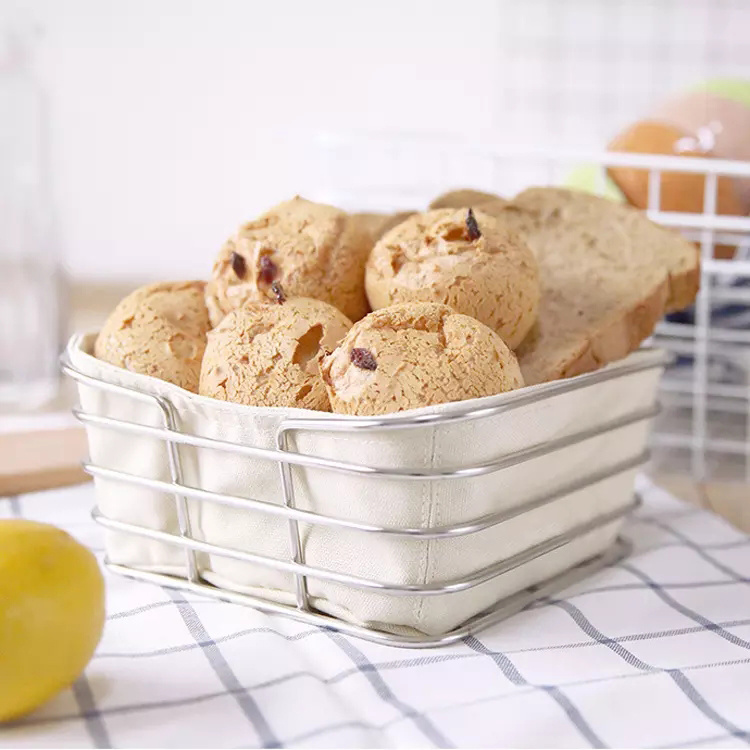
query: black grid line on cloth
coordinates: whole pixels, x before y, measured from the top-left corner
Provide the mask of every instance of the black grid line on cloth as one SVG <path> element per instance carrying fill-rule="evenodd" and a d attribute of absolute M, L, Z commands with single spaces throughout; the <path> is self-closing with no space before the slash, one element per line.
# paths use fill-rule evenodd
<path fill-rule="evenodd" d="M 581 592 L 577 592 L 571 596 L 585 595 L 591 593 L 597 593 L 610 591 L 627 590 L 640 590 L 653 588 L 653 586 L 657 586 L 661 589 L 666 590 L 688 590 L 743 585 L 750 584 L 750 577 L 736 576 L 736 578 L 719 580 L 659 583 L 655 581 L 651 583 L 637 582 L 625 584 L 619 584 L 586 590 Z"/>
<path fill-rule="evenodd" d="M 632 521 L 649 521 L 654 519 L 667 520 L 676 520 L 706 513 L 706 509 L 691 506 L 683 508 L 667 511 L 658 511 L 653 513 L 636 510 L 632 517 Z M 644 506 L 647 501 L 645 496 L 649 495 L 654 489 L 668 495 L 670 493 L 657 486 L 640 491 L 635 492 L 644 502 Z"/>
<path fill-rule="evenodd" d="M 169 599 L 160 601 L 152 602 L 108 615 L 107 620 L 113 620 L 135 616 L 151 610 L 166 607 L 171 607 L 175 604 Z M 233 605 L 225 601 L 208 597 L 200 597 L 199 601 L 202 606 L 244 606 L 242 605 Z M 187 599 L 186 597 L 186 601 L 194 601 Z"/>
<path fill-rule="evenodd" d="M 474 636 L 468 636 L 462 640 L 468 647 L 480 654 L 490 657 L 509 681 L 515 685 L 521 687 L 528 686 L 543 690 L 559 705 L 579 732 L 589 743 L 593 747 L 606 747 L 605 743 L 594 731 L 585 720 L 580 712 L 558 686 L 544 685 L 533 685 L 526 680 L 509 659 L 506 654 L 490 650 Z"/>
<path fill-rule="evenodd" d="M 142 652 L 98 652 L 94 658 L 126 659 L 150 658 L 200 649 L 202 644 L 195 642 L 178 646 L 168 647 Z M 437 654 L 392 662 L 372 663 L 376 669 L 386 669 L 421 666 L 439 662 L 478 657 L 475 653 L 463 654 Z M 289 642 L 296 642 L 311 636 L 322 635 L 321 629 L 317 628 L 292 635 L 287 635 L 268 627 L 257 627 L 239 631 L 213 639 L 217 645 L 241 637 L 257 633 L 263 633 L 275 635 Z M 705 627 L 700 625 L 656 631 L 650 631 L 621 636 L 610 640 L 618 643 L 647 640 L 691 634 L 704 631 Z M 510 654 L 585 648 L 600 645 L 593 640 L 582 641 L 506 650 L 505 654 Z M 716 624 L 722 627 L 734 627 L 750 625 L 750 618 L 725 621 Z M 360 670 L 351 668 L 330 679 L 332 683 Z M 560 600 L 548 600 L 550 604 Z"/>
<path fill-rule="evenodd" d="M 224 657 L 215 641 L 210 637 L 192 604 L 184 598 L 181 592 L 170 589 L 166 591 L 174 602 L 191 635 L 200 646 L 206 658 L 222 684 L 235 699 L 243 713 L 258 735 L 263 747 L 281 747 L 280 742 L 274 733 L 260 709 L 248 690 L 243 688 L 231 667 Z"/>
<path fill-rule="evenodd" d="M 686 590 L 727 586 L 733 586 L 750 583 L 750 578 L 740 578 L 736 580 L 685 582 L 647 584 L 641 581 L 621 584 L 615 584 L 577 591 L 565 596 L 566 600 L 594 594 L 619 591 L 638 590 L 647 590 L 656 585 L 665 590 Z M 553 597 L 544 597 L 537 600 L 524 609 L 529 610 L 542 608 L 548 603 L 558 600 Z"/>
<path fill-rule="evenodd" d="M 629 664 L 642 671 L 651 673 L 656 672 L 666 673 L 694 706 L 707 718 L 726 730 L 730 731 L 734 737 L 746 739 L 746 732 L 719 714 L 699 692 L 679 669 L 662 670 L 644 662 L 620 644 L 607 637 L 593 625 L 577 607 L 566 601 L 560 599 L 555 605 L 567 612 L 582 631 L 599 643 L 606 646 Z"/>
<path fill-rule="evenodd" d="M 735 738 L 744 740 L 750 746 L 750 735 L 732 722 L 726 719 L 711 707 L 702 695 L 689 680 L 680 670 L 672 670 L 668 673 L 675 682 L 694 705 L 699 708 L 704 715 L 726 730 Z"/>
<path fill-rule="evenodd" d="M 729 642 L 744 648 L 750 651 L 750 643 L 747 641 L 725 630 L 717 624 L 677 601 L 644 573 L 628 563 L 621 563 L 620 566 L 650 585 L 650 586 L 660 599 L 674 609 L 695 622 L 701 624 L 705 628 L 715 633 Z"/>
<path fill-rule="evenodd" d="M 750 577 L 737 576 L 737 579 L 729 580 L 666 583 L 656 584 L 665 589 L 686 589 L 750 583 Z M 622 584 L 616 584 L 578 591 L 565 598 L 581 596 L 595 593 L 625 590 L 650 589 L 654 584 L 641 582 L 633 582 Z M 160 601 L 149 603 L 108 615 L 106 620 L 114 620 L 138 615 L 151 610 L 173 605 L 173 601 Z M 714 549 L 729 549 L 741 546 L 750 545 L 750 539 L 714 545 Z M 217 599 L 206 598 L 201 600 L 201 606 L 210 605 L 228 606 L 228 603 Z M 532 609 L 543 605 L 547 598 L 535 601 L 525 609 Z M 661 549 L 665 547 L 677 547 L 682 548 L 687 545 L 680 543 L 676 543 L 657 547 L 651 549 Z M 277 632 L 270 629 L 262 629 L 258 632 Z M 619 563 L 612 566 L 619 567 Z M 234 606 L 245 606 L 243 605 L 230 605 Z"/>
<path fill-rule="evenodd" d="M 375 733 L 380 733 L 397 723 L 404 720 L 405 717 L 400 716 L 389 720 L 379 725 L 371 724 L 363 721 L 353 720 L 338 722 L 325 727 L 321 727 L 299 734 L 287 739 L 286 742 L 289 747 L 293 747 L 304 741 L 312 739 L 328 733 L 340 731 L 344 729 L 358 729 Z"/>
<path fill-rule="evenodd" d="M 288 642 L 296 642 L 315 635 L 321 635 L 319 628 L 291 635 L 287 635 L 268 627 L 255 627 L 241 630 L 213 639 L 214 644 L 225 643 L 251 634 L 264 633 L 276 635 Z M 142 652 L 102 652 L 97 654 L 97 658 L 145 658 L 172 654 L 195 650 L 202 647 L 200 642 L 168 647 Z"/>
<path fill-rule="evenodd" d="M 96 706 L 93 692 L 88 681 L 85 677 L 81 677 L 73 684 L 71 689 L 84 720 L 86 729 L 95 748 L 111 748 L 112 744 L 103 717 Z"/>
<path fill-rule="evenodd" d="M 504 701 L 522 695 L 532 693 L 544 687 L 531 684 L 526 687 L 519 687 L 518 692 L 483 697 L 456 703 L 449 706 L 435 707 L 434 712 L 469 708 L 484 704 Z M 586 679 L 564 683 L 568 687 L 596 684 L 604 684 L 614 681 L 637 679 L 653 676 L 668 670 L 659 670 L 655 672 L 640 672 L 604 677 Z M 750 658 L 729 662 L 697 666 L 684 668 L 683 671 L 697 671 L 732 664 L 750 664 Z M 683 743 L 679 743 L 676 747 L 683 747 Z M 742 733 L 750 737 L 750 732 Z"/>
<path fill-rule="evenodd" d="M 709 747 L 713 747 L 718 743 L 735 737 L 730 733 L 723 733 L 723 734 L 700 738 L 682 743 L 657 746 L 656 747 L 661 749 L 674 748 L 679 748 L 696 747 L 701 745 L 705 745 Z"/>
<path fill-rule="evenodd" d="M 167 601 L 163 601 L 153 602 L 135 607 L 131 609 L 110 614 L 107 616 L 107 620 L 113 620 L 131 617 L 156 609 L 168 606 L 173 606 L 173 602 L 171 600 Z M 215 603 L 217 604 L 224 603 L 219 600 L 207 599 L 206 602 Z"/>
<path fill-rule="evenodd" d="M 140 659 L 191 651 L 201 648 L 201 644 L 196 642 L 173 646 L 169 646 L 148 651 L 96 652 L 94 659 Z M 218 644 L 258 633 L 273 635 L 291 643 L 313 636 L 324 636 L 322 628 L 314 628 L 290 635 L 268 627 L 256 627 L 240 630 L 214 639 L 214 643 Z M 647 631 L 612 638 L 613 642 L 622 643 L 698 633 L 706 629 L 704 625 L 693 625 L 689 627 Z M 598 646 L 595 641 L 587 640 L 541 646 L 529 646 L 525 648 L 511 649 L 506 650 L 505 654 L 519 654 L 534 651 L 551 651 Z M 433 655 L 407 660 L 406 666 L 419 666 L 423 664 L 430 664 L 440 661 L 467 658 L 474 658 L 475 654 L 441 654 L 438 659 Z M 750 624 L 750 618 L 745 619 L 725 620 L 715 624 L 720 627 L 739 627 Z M 390 669 L 404 662 L 378 662 L 374 667 Z M 560 599 L 544 598 L 536 608 L 541 608 L 557 603 Z M 651 588 L 643 584 L 638 588 Z M 599 589 L 589 592 L 581 593 L 596 593 Z M 726 581 L 730 586 L 733 581 Z M 567 597 L 567 600 L 578 594 Z M 348 671 L 356 672 L 356 668 Z"/>
<path fill-rule="evenodd" d="M 345 721 L 306 732 L 287 739 L 287 743 L 290 747 L 302 742 L 328 733 L 345 729 L 359 729 L 367 731 L 380 732 L 399 722 L 404 720 L 404 716 L 395 719 L 391 719 L 379 725 L 375 725 L 360 721 Z M 729 732 L 675 744 L 655 746 L 661 748 L 674 748 L 689 747 L 713 743 L 728 739 L 737 737 L 736 733 Z M 456 708 L 465 708 L 480 703 L 507 697 L 514 697 L 511 695 L 506 696 L 497 696 L 493 698 L 483 698 L 456 705 Z M 740 732 L 741 739 L 750 735 L 748 732 Z M 435 710 L 446 710 L 443 708 Z"/>
<path fill-rule="evenodd" d="M 750 578 L 738 576 L 737 580 L 704 581 L 694 582 L 681 582 L 657 584 L 665 589 L 684 589 L 731 585 L 738 583 L 750 583 Z M 593 593 L 635 589 L 650 589 L 653 583 L 633 582 L 624 584 L 616 584 L 578 591 L 568 597 L 581 596 Z M 107 620 L 113 620 L 135 616 L 151 610 L 173 605 L 173 601 L 160 601 L 149 603 L 108 615 Z M 728 549 L 746 545 L 750 545 L 750 539 L 714 545 L 713 548 L 720 549 Z M 200 600 L 201 606 L 210 605 L 227 606 L 228 603 L 217 599 L 206 598 Z M 532 609 L 543 604 L 548 599 L 544 598 L 536 601 L 525 609 Z M 683 543 L 677 543 L 662 546 L 669 547 L 685 547 Z M 277 632 L 270 629 L 261 629 L 262 632 Z M 663 549 L 661 545 L 658 549 Z"/>
<path fill-rule="evenodd" d="M 666 638 L 697 633 L 705 631 L 705 627 L 701 625 L 633 634 L 610 639 L 614 643 L 638 642 L 653 639 Z M 506 651 L 505 654 L 510 654 L 545 651 L 575 649 L 599 646 L 597 641 L 587 640 L 572 643 L 530 647 Z M 717 624 L 723 627 L 733 627 L 750 625 L 750 618 L 719 622 Z"/>
<path fill-rule="evenodd" d="M 232 690 L 221 690 L 184 698 L 137 704 L 127 704 L 99 710 L 102 715 L 117 715 L 197 704 L 230 694 Z M 353 674 L 359 674 L 360 670 L 355 668 L 329 678 L 324 678 L 312 672 L 300 671 L 252 685 L 239 687 L 243 691 L 256 690 L 280 684 L 286 681 L 302 677 L 313 679 L 323 684 L 331 684 Z M 565 682 L 559 687 L 572 687 L 595 684 L 604 684 L 609 682 L 642 678 L 668 672 L 668 669 L 656 669 L 652 672 L 636 672 L 604 677 L 589 678 Z M 545 689 L 545 685 L 528 684 L 520 687 L 517 692 L 497 695 L 451 704 L 448 708 L 464 708 L 491 702 L 504 700 Z M 746 658 L 684 667 L 681 672 L 699 671 L 721 667 L 750 664 L 750 657 Z M 83 718 L 78 714 L 36 718 L 32 720 L 23 720 L 23 725 L 46 725 L 79 720 Z M 402 715 L 375 729 L 382 729 L 412 717 Z M 477 658 L 485 654 L 444 655 L 446 660 L 453 658 Z M 393 664 L 390 668 L 399 668 L 411 665 L 402 662 Z M 433 709 L 434 711 L 443 710 L 447 707 Z M 489 650 L 489 654 L 496 653 Z"/>
<path fill-rule="evenodd" d="M 374 726 L 362 721 L 354 720 L 340 722 L 305 732 L 287 739 L 286 744 L 290 747 L 296 746 L 303 742 L 334 732 L 341 731 L 347 729 L 357 729 L 374 733 L 380 733 L 388 726 L 387 724 L 380 727 Z"/>
<path fill-rule="evenodd" d="M 443 662 L 478 658 L 481 653 L 458 653 L 456 654 L 436 654 L 397 661 L 373 663 L 373 667 L 379 670 L 386 670 L 424 666 Z M 705 631 L 705 627 L 700 625 L 632 634 L 610 639 L 616 643 L 634 642 L 692 634 Z M 145 658 L 201 648 L 197 643 L 176 647 L 157 649 L 148 652 L 122 653 L 100 653 L 94 658 Z M 590 640 L 559 644 L 528 647 L 508 650 L 503 653 L 509 654 L 589 648 L 599 646 L 598 642 Z M 250 631 L 241 631 L 238 635 L 246 635 L 252 632 L 266 632 L 280 637 L 290 642 L 296 641 L 308 636 L 319 634 L 318 630 L 305 632 L 295 636 L 287 636 L 274 630 L 257 628 Z M 314 673 L 302 671 L 288 674 L 256 686 L 262 688 L 291 679 L 305 676 L 314 677 Z M 357 667 L 353 667 L 342 671 L 325 680 L 327 684 L 336 683 L 360 671 Z M 725 621 L 716 624 L 722 627 L 736 627 L 750 625 L 750 618 Z M 217 644 L 234 639 L 236 635 L 230 634 L 214 640 Z"/>
<path fill-rule="evenodd" d="M 613 639 L 606 636 L 591 623 L 576 606 L 564 600 L 556 600 L 550 604 L 565 611 L 582 631 L 590 638 L 597 643 L 606 646 L 630 665 L 638 669 L 645 671 L 655 671 L 656 668 L 642 661 L 618 642 Z"/>
<path fill-rule="evenodd" d="M 702 543 L 699 546 L 704 549 L 722 550 L 738 548 L 745 546 L 750 546 L 750 535 L 745 538 L 724 542 Z M 667 542 L 654 545 L 650 547 L 642 547 L 637 550 L 637 554 L 642 554 L 656 550 L 671 548 L 682 548 L 688 545 L 682 542 L 676 541 L 674 542 Z M 650 524 L 653 519 L 650 519 L 644 522 Z"/>
<path fill-rule="evenodd" d="M 98 748 L 110 748 L 111 744 L 103 716 L 97 707 L 94 695 L 84 671 L 70 688 L 77 705 L 80 716 L 84 721 L 87 732 L 94 746 Z M 11 514 L 17 518 L 23 518 L 22 497 L 15 496 L 10 498 Z"/>
<path fill-rule="evenodd" d="M 425 737 L 437 747 L 444 748 L 451 748 L 455 745 L 449 741 L 426 716 L 398 698 L 389 687 L 373 663 L 369 661 L 365 654 L 348 639 L 342 635 L 329 629 L 323 630 L 328 636 L 349 658 L 354 664 L 358 672 L 362 673 L 382 700 L 396 709 L 405 718 L 409 718 Z"/>
<path fill-rule="evenodd" d="M 718 561 L 699 545 L 691 540 L 685 535 L 678 530 L 656 519 L 651 519 L 649 523 L 654 525 L 677 538 L 687 547 L 691 549 L 703 559 L 721 572 L 733 579 L 747 583 L 748 579 L 743 577 L 730 567 Z"/>

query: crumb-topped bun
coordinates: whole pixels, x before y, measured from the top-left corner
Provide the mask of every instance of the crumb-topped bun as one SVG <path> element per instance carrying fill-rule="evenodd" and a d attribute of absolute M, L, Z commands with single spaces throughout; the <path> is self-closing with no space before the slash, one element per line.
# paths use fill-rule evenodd
<path fill-rule="evenodd" d="M 492 395 L 521 387 L 523 379 L 515 356 L 495 332 L 475 319 L 455 312 L 447 306 L 433 303 L 406 303 L 373 312 L 354 325 L 334 352 L 323 358 L 322 373 L 334 412 L 363 416 L 389 413 L 436 404 Z"/>
<path fill-rule="evenodd" d="M 374 310 L 404 302 L 435 302 L 448 305 L 456 311 L 473 317 L 495 330 L 512 349 L 518 346 L 534 323 L 539 300 L 538 272 L 534 256 L 524 240 L 497 219 L 481 211 L 448 208 L 434 210 L 412 216 L 384 235 L 375 246 L 368 261 L 365 281 L 368 299 Z"/>
<path fill-rule="evenodd" d="M 201 362 L 206 343 L 206 335 L 210 325 L 204 298 L 204 283 L 197 281 L 155 283 L 139 288 L 123 299 L 108 317 L 97 338 L 94 351 L 96 357 L 102 360 L 137 373 L 153 376 L 197 393 Z"/>
<path fill-rule="evenodd" d="M 353 321 L 361 318 L 369 310 L 364 290 L 364 268 L 372 243 L 369 233 L 346 213 L 331 206 L 314 203 L 298 197 L 280 204 L 256 220 L 244 224 L 224 245 L 215 262 L 211 280 L 206 289 L 206 301 L 213 326 L 217 325 L 226 314 L 247 302 L 267 302 L 272 299 L 270 288 L 274 281 L 281 283 L 288 297 L 307 297 L 322 300 L 336 307 Z"/>
<path fill-rule="evenodd" d="M 228 314 L 209 335 L 200 378 L 200 395 L 248 405 L 293 407 L 330 411 L 328 397 L 319 372 L 318 357 L 322 350 L 332 351 L 351 326 L 351 322 L 337 309 L 322 301 L 306 298 L 293 298 L 278 304 L 251 303 Z"/>

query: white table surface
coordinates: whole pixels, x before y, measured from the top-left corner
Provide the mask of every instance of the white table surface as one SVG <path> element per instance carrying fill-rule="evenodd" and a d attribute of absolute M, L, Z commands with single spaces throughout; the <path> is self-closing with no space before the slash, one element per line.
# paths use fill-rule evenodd
<path fill-rule="evenodd" d="M 97 652 L 82 678 L 46 706 L 20 722 L 0 728 L 0 747 L 479 747 L 483 746 L 540 747 L 733 747 L 750 745 L 750 538 L 716 516 L 682 503 L 640 477 L 639 486 L 645 504 L 625 528 L 636 549 L 630 558 L 462 643 L 435 650 L 404 650 L 375 645 L 251 610 L 108 575 L 108 624 Z M 0 518 L 20 516 L 59 524 L 102 556 L 102 534 L 89 518 L 94 492 L 90 485 L 0 501 Z"/>

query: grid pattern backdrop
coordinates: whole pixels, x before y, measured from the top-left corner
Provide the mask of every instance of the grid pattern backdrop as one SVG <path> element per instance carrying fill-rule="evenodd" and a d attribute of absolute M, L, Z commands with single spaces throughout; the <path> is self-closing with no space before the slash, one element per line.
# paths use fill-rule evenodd
<path fill-rule="evenodd" d="M 750 538 L 709 513 L 685 506 L 641 477 L 637 486 L 645 504 L 626 529 L 637 550 L 630 558 L 480 634 L 444 649 L 421 651 L 387 648 L 239 607 L 109 576 L 108 581 L 108 619 L 103 640 L 84 677 L 43 709 L 0 732 L 0 747 L 86 746 L 275 747 L 638 746 L 661 747 L 740 747 L 750 745 Z M 91 486 L 0 500 L 0 517 L 24 517 L 56 523 L 102 555 L 101 532 L 88 517 L 93 498 Z"/>
<path fill-rule="evenodd" d="M 750 5 L 742 0 L 574 0 L 562 3 L 556 0 L 501 0 L 498 27 L 497 95 L 493 131 L 513 143 L 530 144 L 550 149 L 562 148 L 601 149 L 624 126 L 647 115 L 650 109 L 664 100 L 711 77 L 750 77 Z"/>

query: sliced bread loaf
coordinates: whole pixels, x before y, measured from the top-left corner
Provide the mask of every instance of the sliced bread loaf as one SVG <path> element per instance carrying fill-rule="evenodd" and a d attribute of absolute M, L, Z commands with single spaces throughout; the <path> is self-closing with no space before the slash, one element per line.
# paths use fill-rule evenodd
<path fill-rule="evenodd" d="M 667 310 L 684 307 L 694 300 L 699 280 L 698 257 L 694 246 L 675 232 L 656 225 L 638 210 L 581 192 L 554 188 L 533 188 L 523 192 L 502 211 L 503 218 L 526 238 L 537 258 L 540 272 L 541 301 L 536 325 L 517 351 L 526 384 L 533 384 L 584 373 L 626 356 L 651 334 L 655 325 Z"/>

